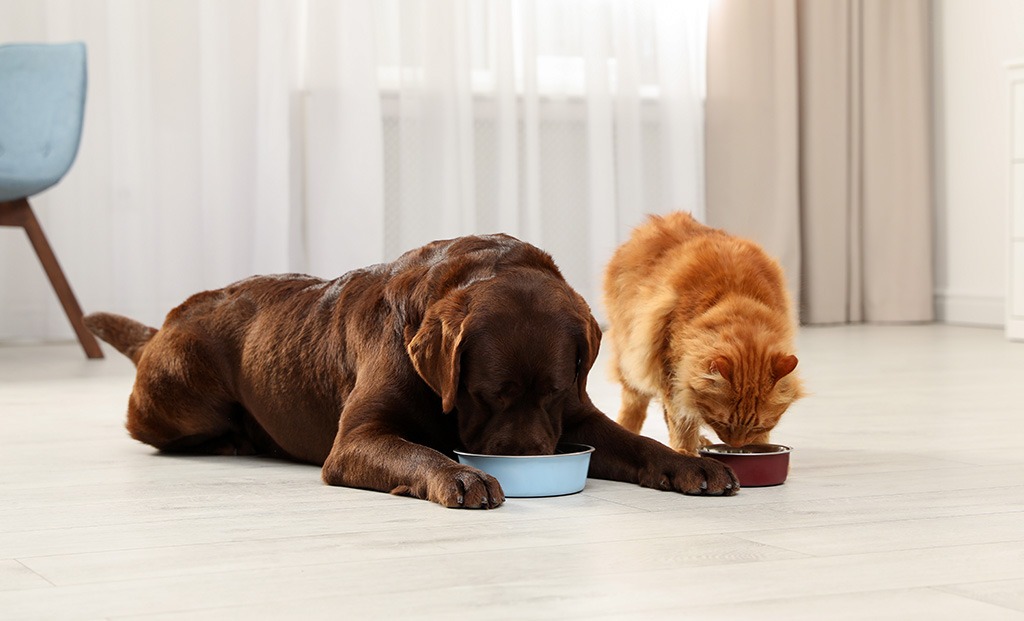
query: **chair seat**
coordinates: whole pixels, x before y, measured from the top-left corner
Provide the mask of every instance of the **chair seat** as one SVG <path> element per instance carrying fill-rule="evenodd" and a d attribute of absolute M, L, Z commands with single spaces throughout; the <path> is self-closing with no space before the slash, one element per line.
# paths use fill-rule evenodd
<path fill-rule="evenodd" d="M 0 46 L 0 144 L 0 201 L 7 201 L 31 196 L 56 184 L 71 167 L 78 149 L 82 126 L 86 81 L 85 47 L 80 43 L 63 44 L 16 44 Z"/>
<path fill-rule="evenodd" d="M 14 170 L 9 172 L 0 167 L 0 202 L 10 201 L 35 195 L 51 187 L 60 181 L 64 173 L 44 177 L 40 176 L 32 176 L 28 173 Z"/>

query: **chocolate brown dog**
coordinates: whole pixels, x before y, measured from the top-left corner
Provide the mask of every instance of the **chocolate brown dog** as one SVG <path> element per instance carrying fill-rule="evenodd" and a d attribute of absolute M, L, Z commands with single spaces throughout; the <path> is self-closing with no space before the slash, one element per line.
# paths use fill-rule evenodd
<path fill-rule="evenodd" d="M 138 370 L 128 406 L 127 428 L 132 436 L 163 451 L 203 454 L 267 454 L 320 465 L 326 484 L 378 490 L 432 500 L 448 507 L 494 508 L 505 499 L 497 479 L 452 460 L 454 449 L 493 454 L 552 454 L 558 441 L 594 445 L 589 475 L 689 494 L 732 495 L 740 488 L 731 470 L 714 460 L 681 455 L 653 440 L 628 432 L 595 408 L 586 392 L 587 375 L 598 353 L 600 330 L 584 300 L 566 283 L 548 253 L 504 234 L 437 241 L 404 254 L 394 262 L 357 270 L 331 281 L 296 274 L 252 277 L 221 289 L 196 294 L 170 312 L 159 331 L 122 316 L 98 312 L 85 318 L 90 330 L 132 359 Z"/>

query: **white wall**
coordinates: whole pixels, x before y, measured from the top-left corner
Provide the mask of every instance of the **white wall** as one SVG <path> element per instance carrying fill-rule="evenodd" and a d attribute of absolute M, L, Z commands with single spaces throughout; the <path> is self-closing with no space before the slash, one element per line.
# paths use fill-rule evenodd
<path fill-rule="evenodd" d="M 961 0 L 937 0 L 934 4 L 934 59 L 935 187 L 937 211 L 936 234 L 936 294 L 939 319 L 951 323 L 1001 326 L 1004 322 L 1006 274 L 1009 127 L 1005 61 L 1024 57 L 1024 0 L 987 0 L 978 3 Z"/>

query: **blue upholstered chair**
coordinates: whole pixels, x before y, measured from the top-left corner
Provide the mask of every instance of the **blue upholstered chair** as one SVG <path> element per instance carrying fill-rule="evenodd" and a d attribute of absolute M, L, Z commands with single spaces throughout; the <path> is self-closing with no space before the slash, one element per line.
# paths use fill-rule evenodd
<path fill-rule="evenodd" d="M 58 183 L 70 168 L 78 149 L 82 126 L 86 86 L 86 58 L 84 45 L 80 43 L 64 44 L 22 44 L 0 45 L 0 225 L 24 228 L 87 356 L 91 358 L 102 358 L 103 354 L 95 338 L 84 326 L 81 309 L 33 212 L 28 199 Z"/>

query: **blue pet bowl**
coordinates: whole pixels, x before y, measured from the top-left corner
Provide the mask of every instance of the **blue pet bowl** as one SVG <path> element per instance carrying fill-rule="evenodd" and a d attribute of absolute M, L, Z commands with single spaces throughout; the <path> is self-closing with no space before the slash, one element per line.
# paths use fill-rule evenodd
<path fill-rule="evenodd" d="M 591 454 L 595 449 L 591 446 L 580 444 L 559 444 L 552 455 L 513 456 L 505 455 L 486 455 L 455 451 L 460 463 L 482 470 L 498 480 L 506 497 L 537 497 L 566 495 L 580 492 L 585 487 Z"/>

